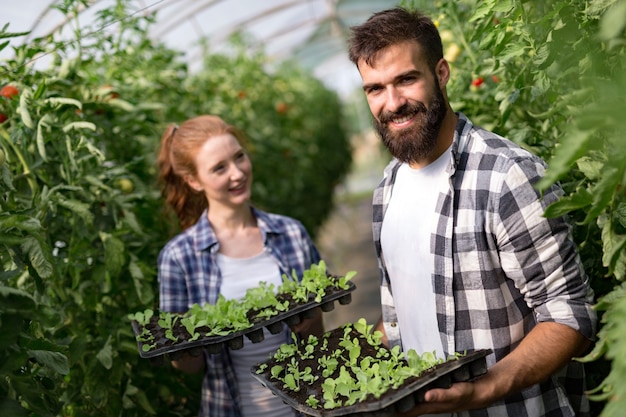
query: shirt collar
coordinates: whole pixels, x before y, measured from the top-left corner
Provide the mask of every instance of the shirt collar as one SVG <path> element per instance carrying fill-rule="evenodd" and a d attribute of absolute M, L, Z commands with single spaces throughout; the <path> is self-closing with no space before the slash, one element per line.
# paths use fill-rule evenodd
<path fill-rule="evenodd" d="M 457 112 L 458 119 L 454 134 L 453 143 L 452 142 L 451 152 L 454 166 L 451 168 L 456 169 L 460 161 L 461 156 L 465 151 L 467 145 L 467 141 L 469 138 L 469 134 L 474 125 L 471 122 L 463 112 Z"/>
<path fill-rule="evenodd" d="M 197 222 L 190 230 L 196 251 L 212 250 L 216 250 L 220 247 L 216 235 L 208 220 L 207 209 L 205 209 Z M 280 234 L 285 232 L 284 228 L 281 223 L 264 212 L 253 207 L 251 207 L 252 212 L 256 219 L 264 241 L 268 234 Z"/>

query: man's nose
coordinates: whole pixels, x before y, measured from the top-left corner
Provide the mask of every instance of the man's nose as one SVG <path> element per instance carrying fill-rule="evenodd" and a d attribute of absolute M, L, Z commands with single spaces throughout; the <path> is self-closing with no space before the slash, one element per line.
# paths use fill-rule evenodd
<path fill-rule="evenodd" d="M 406 104 L 406 100 L 402 94 L 397 88 L 393 87 L 389 87 L 387 90 L 386 110 L 390 112 L 395 112 L 397 111 Z"/>

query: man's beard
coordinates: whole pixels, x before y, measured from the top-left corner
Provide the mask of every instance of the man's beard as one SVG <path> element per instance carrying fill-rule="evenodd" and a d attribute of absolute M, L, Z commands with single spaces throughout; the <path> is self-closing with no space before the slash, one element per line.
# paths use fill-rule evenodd
<path fill-rule="evenodd" d="M 430 156 L 437 144 L 438 135 L 447 109 L 442 91 L 436 83 L 434 95 L 427 109 L 423 102 L 407 103 L 395 112 L 387 112 L 382 114 L 379 120 L 374 119 L 374 125 L 384 144 L 393 156 L 402 162 L 407 163 L 418 162 Z M 389 129 L 387 123 L 391 120 L 414 114 L 416 119 L 410 127 L 397 131 Z"/>

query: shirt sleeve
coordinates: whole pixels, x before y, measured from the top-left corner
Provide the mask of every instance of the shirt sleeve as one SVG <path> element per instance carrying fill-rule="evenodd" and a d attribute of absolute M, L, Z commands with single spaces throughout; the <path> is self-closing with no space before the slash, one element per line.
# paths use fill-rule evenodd
<path fill-rule="evenodd" d="M 176 312 L 183 312 L 188 310 L 188 300 L 185 273 L 180 260 L 180 252 L 175 246 L 167 245 L 160 253 L 158 259 L 159 302 L 159 307 L 161 311 Z"/>
<path fill-rule="evenodd" d="M 544 214 L 546 207 L 559 199 L 563 192 L 556 184 L 541 195 L 534 186 L 544 173 L 544 167 L 539 161 L 531 159 L 521 159 L 512 164 L 504 177 L 500 191 L 497 207 L 497 218 L 495 227 L 502 266 L 507 276 L 513 280 L 516 286 L 524 296 L 525 303 L 534 311 L 536 322 L 558 322 L 571 327 L 590 339 L 595 338 L 596 314 L 592 307 L 593 293 L 579 257 L 576 245 L 571 236 L 571 229 L 566 217 L 546 218 Z"/>

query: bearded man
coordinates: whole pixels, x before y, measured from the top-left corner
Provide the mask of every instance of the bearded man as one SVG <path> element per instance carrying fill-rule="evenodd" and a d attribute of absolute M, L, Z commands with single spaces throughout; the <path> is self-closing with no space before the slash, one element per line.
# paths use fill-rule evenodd
<path fill-rule="evenodd" d="M 546 172 L 544 161 L 505 138 L 474 125 L 464 114 L 452 111 L 445 88 L 451 76 L 437 28 L 430 19 L 416 11 L 398 8 L 376 13 L 363 24 L 352 28 L 348 55 L 358 69 L 377 132 L 393 157 L 373 198 L 373 234 L 381 277 L 382 319 L 377 325 L 389 347 L 400 345 L 403 350 L 415 349 L 418 353 L 434 351 L 442 358 L 455 353 L 489 349 L 487 374 L 471 382 L 454 383 L 450 388 L 427 390 L 424 401 L 404 415 L 413 416 L 435 413 L 454 413 L 459 416 L 588 416 L 583 364 L 571 359 L 586 352 L 595 336 L 597 318 L 592 306 L 594 297 L 571 236 L 567 218 L 544 218 L 545 208 L 564 194 L 557 184 L 540 194 L 534 186 Z"/>

